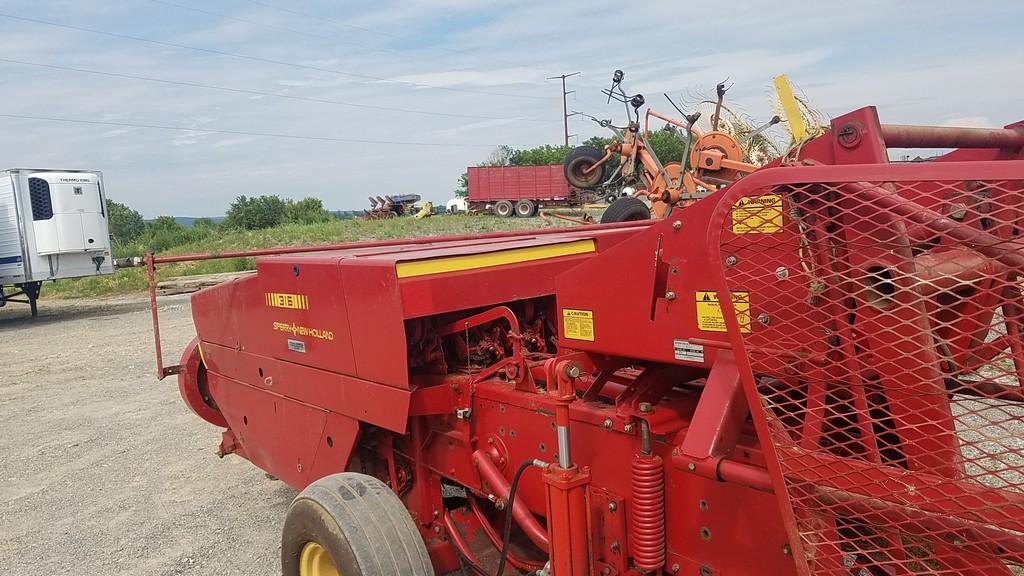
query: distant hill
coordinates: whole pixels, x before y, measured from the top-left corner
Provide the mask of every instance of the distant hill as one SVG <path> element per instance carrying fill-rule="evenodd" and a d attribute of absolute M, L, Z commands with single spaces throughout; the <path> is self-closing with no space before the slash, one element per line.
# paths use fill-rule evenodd
<path fill-rule="evenodd" d="M 191 227 L 195 221 L 200 219 L 204 217 L 191 217 L 175 216 L 175 221 L 179 224 Z M 217 217 L 206 217 L 216 223 L 219 223 L 225 219 L 222 215 Z"/>
<path fill-rule="evenodd" d="M 330 213 L 338 219 L 342 220 L 355 218 L 364 215 L 364 210 L 335 210 Z M 177 223 L 182 225 L 191 227 L 195 221 L 205 217 L 199 217 L 176 216 L 174 218 Z M 215 217 L 206 217 L 216 223 L 222 222 L 225 218 L 224 216 L 219 216 Z"/>

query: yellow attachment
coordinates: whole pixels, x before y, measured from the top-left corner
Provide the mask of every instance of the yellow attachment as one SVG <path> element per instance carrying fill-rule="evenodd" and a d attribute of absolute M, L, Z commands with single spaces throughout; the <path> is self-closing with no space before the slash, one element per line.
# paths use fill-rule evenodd
<path fill-rule="evenodd" d="M 429 216 L 433 215 L 433 206 L 432 202 L 425 202 L 419 211 L 415 216 L 416 219 L 422 219 Z"/>
<path fill-rule="evenodd" d="M 556 244 L 509 249 L 500 251 L 399 262 L 396 266 L 397 278 L 404 278 L 484 268 L 594 252 L 596 243 L 591 239 Z"/>
<path fill-rule="evenodd" d="M 788 127 L 794 139 L 794 143 L 799 143 L 805 140 L 808 135 L 807 127 L 802 114 L 798 103 L 794 95 L 790 84 L 786 75 L 779 75 L 774 78 L 774 82 L 778 98 L 784 114 L 786 118 Z"/>
<path fill-rule="evenodd" d="M 328 552 L 324 547 L 315 542 L 307 542 L 303 548 L 300 555 L 299 566 L 299 576 L 341 576 Z"/>

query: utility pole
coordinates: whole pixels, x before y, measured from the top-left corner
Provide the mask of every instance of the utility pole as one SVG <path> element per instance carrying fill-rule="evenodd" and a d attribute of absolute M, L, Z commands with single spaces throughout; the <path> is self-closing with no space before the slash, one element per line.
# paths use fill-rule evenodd
<path fill-rule="evenodd" d="M 564 137 L 564 143 L 567 147 L 569 142 L 568 121 L 569 117 L 577 113 L 569 114 L 567 107 L 567 96 L 576 92 L 574 91 L 566 91 L 566 78 L 580 74 L 580 72 L 569 73 L 546 78 L 549 80 L 560 79 L 562 84 L 563 102 L 563 115 Z"/>

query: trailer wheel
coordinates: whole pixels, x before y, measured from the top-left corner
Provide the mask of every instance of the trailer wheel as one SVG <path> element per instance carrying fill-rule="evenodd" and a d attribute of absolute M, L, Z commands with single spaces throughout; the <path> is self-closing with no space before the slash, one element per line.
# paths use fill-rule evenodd
<path fill-rule="evenodd" d="M 515 212 L 513 205 L 510 201 L 504 200 L 496 202 L 493 209 L 495 214 L 500 217 L 508 217 L 512 216 Z"/>
<path fill-rule="evenodd" d="M 290 505 L 285 519 L 282 537 L 282 576 L 434 576 L 434 572 L 424 543 L 407 509 L 387 485 L 373 477 L 357 473 L 345 472 L 324 477 L 305 488 Z"/>
<path fill-rule="evenodd" d="M 529 200 L 524 199 L 517 202 L 515 206 L 515 210 L 516 216 L 526 218 L 533 217 L 537 211 L 537 207 L 535 203 Z"/>
<path fill-rule="evenodd" d="M 605 155 L 602 151 L 594 147 L 588 146 L 579 146 L 570 151 L 565 158 L 563 166 L 566 180 L 574 187 L 584 189 L 596 187 L 604 180 L 606 163 L 589 173 L 583 173 L 588 169 L 596 164 Z"/>
<path fill-rule="evenodd" d="M 633 221 L 645 220 L 650 219 L 651 215 L 649 207 L 644 202 L 637 198 L 631 197 L 622 197 L 611 203 L 605 210 L 601 217 L 600 223 L 607 223 Z"/>

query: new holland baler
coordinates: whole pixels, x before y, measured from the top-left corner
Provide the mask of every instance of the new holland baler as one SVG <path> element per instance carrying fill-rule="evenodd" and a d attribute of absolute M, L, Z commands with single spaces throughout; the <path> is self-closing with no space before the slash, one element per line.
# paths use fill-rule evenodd
<path fill-rule="evenodd" d="M 1024 559 L 1024 309 L 1021 281 L 1024 264 L 1024 125 L 991 130 L 880 125 L 873 107 L 835 118 L 828 132 L 662 221 L 513 233 L 263 251 L 254 275 L 195 293 L 191 301 L 197 335 L 177 366 L 157 366 L 161 377 L 176 373 L 184 400 L 200 417 L 223 429 L 220 452 L 241 456 L 300 491 L 283 522 L 282 563 L 284 575 L 415 575 L 453 572 L 577 575 L 787 575 L 1020 574 Z M 889 150 L 899 148 L 953 148 L 928 162 L 889 163 Z M 148 257 L 148 266 L 182 259 Z"/>

